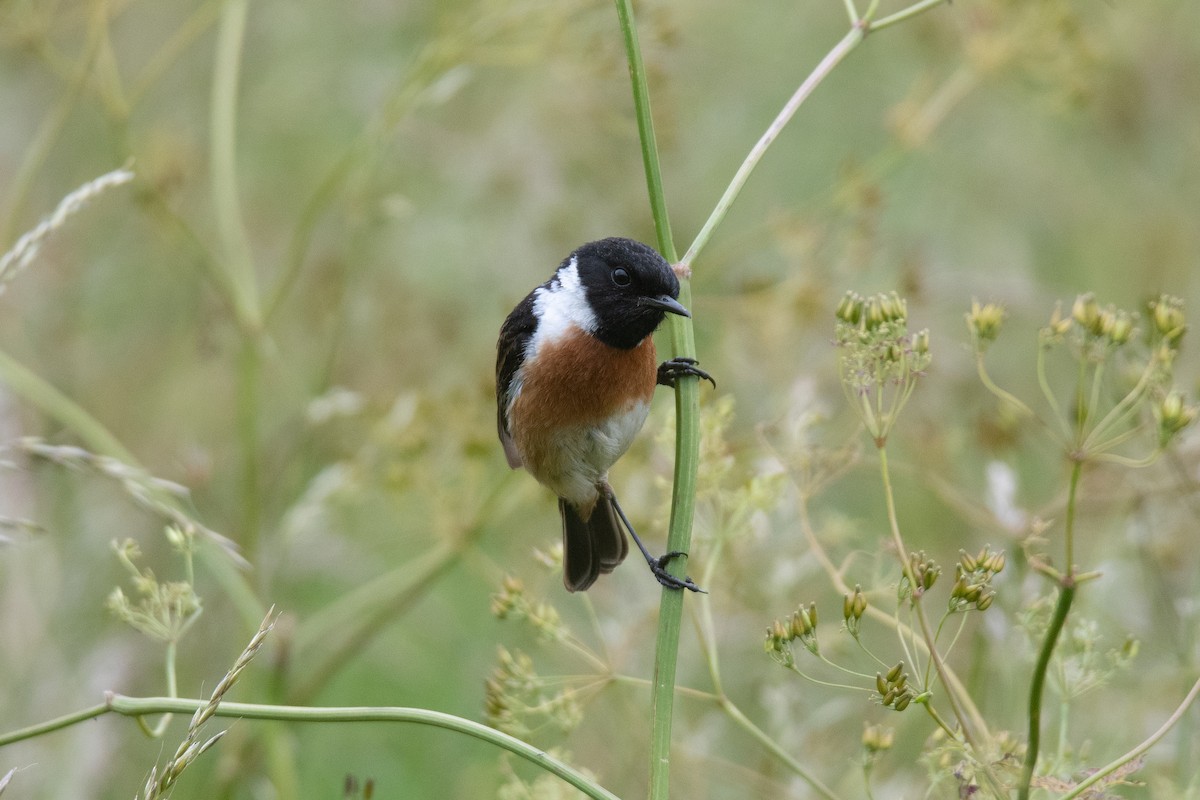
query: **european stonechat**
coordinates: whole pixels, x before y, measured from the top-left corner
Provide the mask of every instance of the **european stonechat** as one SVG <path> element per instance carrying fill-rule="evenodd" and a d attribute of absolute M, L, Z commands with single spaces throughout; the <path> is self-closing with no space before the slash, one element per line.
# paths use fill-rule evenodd
<path fill-rule="evenodd" d="M 673 577 L 664 566 L 677 552 L 655 558 L 649 554 L 618 504 L 608 483 L 608 471 L 628 448 L 647 418 L 654 389 L 659 384 L 673 386 L 677 377 L 689 374 L 713 381 L 692 359 L 674 359 L 658 365 L 652 335 L 667 313 L 691 316 L 678 301 L 679 281 L 669 264 L 652 248 L 627 238 L 608 238 L 581 246 L 560 264 L 553 276 L 526 296 L 507 317 L 500 330 L 496 371 L 499 437 L 511 468 L 523 467 L 558 496 L 563 526 L 564 584 L 570 592 L 587 590 L 601 573 L 609 573 L 627 556 L 628 546 L 621 525 L 628 529 L 659 582 L 671 588 L 699 590 L 690 580 Z"/>

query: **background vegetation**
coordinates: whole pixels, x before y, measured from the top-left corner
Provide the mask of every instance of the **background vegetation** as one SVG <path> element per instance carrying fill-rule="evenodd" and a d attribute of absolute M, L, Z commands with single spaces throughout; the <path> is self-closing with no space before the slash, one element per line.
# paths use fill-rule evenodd
<path fill-rule="evenodd" d="M 494 335 L 508 309 L 578 243 L 616 233 L 653 241 L 622 45 L 611 5 L 580 0 L 484 0 L 448 3 L 32 2 L 0 1 L 0 251 L 79 185 L 131 160 L 137 181 L 108 191 L 65 225 L 0 296 L 0 351 L 78 404 L 151 474 L 187 486 L 186 513 L 238 543 L 246 570 L 206 546 L 194 566 L 203 611 L 177 646 L 178 693 L 207 697 L 273 604 L 284 616 L 232 699 L 329 705 L 413 705 L 481 719 L 499 645 L 529 654 L 542 676 L 576 676 L 574 704 L 528 733 L 624 797 L 645 791 L 648 678 L 659 590 L 633 563 L 574 598 L 532 552 L 558 537 L 554 503 L 528 476 L 509 474 L 494 437 Z M 1200 5 L 1159 0 L 1121 4 L 964 0 L 873 36 L 825 82 L 776 144 L 695 267 L 693 307 L 700 358 L 720 387 L 704 393 L 706 439 L 692 574 L 705 573 L 727 696 L 787 753 L 846 796 L 860 795 L 862 721 L 896 727 L 895 745 L 873 768 L 877 796 L 916 796 L 937 772 L 941 796 L 954 796 L 953 764 L 915 763 L 932 730 L 927 716 L 884 709 L 859 695 L 802 682 L 762 654 L 763 627 L 814 599 L 832 628 L 840 600 L 803 537 L 794 468 L 850 446 L 844 470 L 811 501 L 812 525 L 851 580 L 883 593 L 896 579 L 876 465 L 838 386 L 832 314 L 845 290 L 902 292 L 913 325 L 930 328 L 933 360 L 889 444 L 905 541 L 951 566 L 960 548 L 1010 551 L 992 611 L 969 622 L 952 660 L 994 728 L 1024 732 L 1028 675 L 1036 649 L 1016 623 L 1052 586 L 1015 557 L 1040 520 L 1061 519 L 1068 468 L 1034 423 L 1010 420 L 978 382 L 963 316 L 973 297 L 1005 303 L 1010 317 L 988 356 L 994 378 L 1022 397 L 1034 398 L 1037 329 L 1082 291 L 1129 309 L 1164 290 L 1197 307 L 1200 242 Z M 165 695 L 164 648 L 117 621 L 105 605 L 115 585 L 135 593 L 109 542 L 133 538 L 160 580 L 183 581 L 187 568 L 163 535 L 163 515 L 138 505 L 102 468 L 70 469 L 15 446 L 0 477 L 0 516 L 10 521 L 0 553 L 0 733 L 100 702 L 104 693 Z M 1073 614 L 1095 621 L 1071 642 L 1100 661 L 1134 637 L 1142 646 L 1133 662 L 1072 704 L 1061 767 L 1104 764 L 1159 726 L 1198 674 L 1195 434 L 1149 470 L 1094 469 L 1082 481 L 1076 561 L 1105 575 L 1080 591 Z M 733 4 L 690 0 L 638 6 L 674 230 L 682 250 L 778 107 L 847 27 L 839 2 Z M 241 721 L 186 773 L 175 797 L 340 797 L 347 775 L 389 797 L 489 797 L 526 770 L 475 741 L 418 726 L 295 725 Z M 184 735 L 185 718 L 150 740 L 128 719 L 108 717 L 0 750 L 0 774 L 19 767 L 7 791 L 18 797 L 129 797 Z M 677 705 L 675 791 L 690 798 L 808 797 L 809 787 L 711 702 L 684 696 Z M 613 477 L 626 506 L 653 539 L 664 528 L 671 404 L 663 397 L 644 436 Z M 16 382 L 10 366 L 0 387 L 0 438 L 102 448 Z M 1194 710 L 1149 758 L 1129 796 L 1192 797 L 1199 744 Z M 610 681 L 586 656 L 489 611 L 506 574 L 552 605 L 576 637 L 624 680 Z M 709 691 L 708 667 L 685 625 L 679 683 Z M 1186 346 L 1176 375 L 1195 396 L 1197 363 Z M 1011 503 L 994 493 L 998 463 L 1016 477 Z M 704 569 L 719 540 L 719 570 Z"/>

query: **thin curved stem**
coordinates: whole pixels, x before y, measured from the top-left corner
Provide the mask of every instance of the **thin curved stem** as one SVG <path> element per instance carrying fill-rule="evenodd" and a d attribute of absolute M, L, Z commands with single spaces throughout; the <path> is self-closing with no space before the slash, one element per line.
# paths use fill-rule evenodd
<path fill-rule="evenodd" d="M 470 720 L 445 713 L 425 709 L 396 707 L 313 707 L 222 702 L 215 709 L 213 716 L 232 718 L 300 722 L 375 722 L 416 724 L 446 729 L 478 739 L 508 751 L 555 775 L 595 800 L 619 800 L 616 796 L 568 765 L 538 748 L 500 731 Z M 0 746 L 40 736 L 109 713 L 132 717 L 164 713 L 191 713 L 210 704 L 209 700 L 158 697 L 138 698 L 109 693 L 105 703 L 41 724 L 0 736 Z"/>
<path fill-rule="evenodd" d="M 908 20 L 938 5 L 950 0 L 922 0 L 909 7 L 876 21 L 868 23 L 867 27 L 870 32 L 876 32 Z"/>
<path fill-rule="evenodd" d="M 912 606 L 917 617 L 932 662 L 940 680 L 945 688 L 947 699 L 962 731 L 964 740 L 978 751 L 978 747 L 969 717 L 960 701 L 956 687 L 947 677 L 947 669 L 937 649 L 935 637 L 926 615 L 916 582 L 899 529 L 898 519 L 888 466 L 886 447 L 879 447 L 878 452 L 890 530 L 905 574 L 909 581 L 913 594 Z"/>
<path fill-rule="evenodd" d="M 101 716 L 112 711 L 106 704 L 101 704 L 74 712 L 40 723 L 6 733 L 0 735 L 0 747 L 46 735 Z"/>
<path fill-rule="evenodd" d="M 1059 800 L 1072 800 L 1083 795 L 1093 786 L 1117 770 L 1139 757 L 1160 741 L 1182 718 L 1200 694 L 1200 679 L 1198 679 L 1178 707 L 1167 719 L 1160 728 L 1138 745 L 1113 761 L 1097 770 L 1066 794 Z"/>
<path fill-rule="evenodd" d="M 90 452 L 111 457 L 131 467 L 141 469 L 140 464 L 130 451 L 98 420 L 82 407 L 38 375 L 0 350 L 0 378 L 7 386 L 46 416 L 56 420 L 75 434 Z M 262 606 L 244 576 L 230 559 L 227 551 L 211 546 L 204 546 L 199 552 L 199 556 L 233 602 L 247 627 L 256 628 L 263 612 Z M 164 502 L 175 508 L 179 507 L 178 500 L 167 497 Z"/>
<path fill-rule="evenodd" d="M 936 710 L 931 703 L 925 702 L 922 704 L 931 718 L 947 735 L 951 740 L 962 741 L 960 734 L 954 730 Z"/>
<path fill-rule="evenodd" d="M 813 554 L 838 592 L 845 594 L 851 592 L 852 588 L 846 582 L 841 572 L 829 557 L 816 534 L 809 511 L 807 490 L 796 480 L 798 492 L 797 508 L 801 530 Z M 942 677 L 944 684 L 947 680 L 960 694 L 961 700 L 977 731 L 986 739 L 990 736 L 985 720 L 958 677 L 948 666 L 946 672 Z M 897 631 L 903 637 L 903 632 L 913 633 L 912 628 L 901 622 L 897 616 L 889 613 L 871 604 L 866 608 L 866 616 Z M 928 651 L 927 643 L 914 637 L 915 644 Z"/>
<path fill-rule="evenodd" d="M 858 24 L 860 20 L 858 13 L 853 0 L 844 0 L 844 2 L 849 19 L 850 24 L 854 26 Z"/>
<path fill-rule="evenodd" d="M 1042 342 L 1039 346 L 1036 362 L 1036 368 L 1039 387 L 1051 409 L 1052 415 L 1061 427 L 1064 441 L 1070 442 L 1072 434 L 1068 420 L 1062 412 L 1056 396 L 1050 386 L 1046 371 L 1045 357 L 1050 348 Z"/>
<path fill-rule="evenodd" d="M 1096 439 L 1106 434 L 1109 429 L 1121 423 L 1137 411 L 1137 401 L 1141 399 L 1155 371 L 1159 366 L 1156 358 L 1152 358 L 1139 377 L 1138 383 L 1095 425 L 1083 443 L 1084 451 L 1090 450 L 1103 449 L 1094 443 Z"/>
<path fill-rule="evenodd" d="M 802 104 L 833 69 L 863 41 L 866 31 L 860 26 L 855 26 L 835 45 L 797 89 L 747 155 L 707 220 L 684 256 L 681 263 L 689 268 L 694 263 L 700 252 L 707 244 L 716 228 L 722 221 L 767 150 L 783 130 Z"/>
<path fill-rule="evenodd" d="M 807 783 L 821 796 L 829 800 L 841 800 L 835 792 L 795 759 L 766 733 L 759 728 L 729 699 L 723 696 L 718 699 L 718 704 L 724 712 L 762 745 L 773 755 L 780 760 Z"/>
<path fill-rule="evenodd" d="M 1020 412 L 1031 417 L 1035 416 L 1032 410 L 1021 400 L 995 383 L 986 369 L 983 353 L 976 351 L 976 369 L 981 382 L 988 391 Z"/>

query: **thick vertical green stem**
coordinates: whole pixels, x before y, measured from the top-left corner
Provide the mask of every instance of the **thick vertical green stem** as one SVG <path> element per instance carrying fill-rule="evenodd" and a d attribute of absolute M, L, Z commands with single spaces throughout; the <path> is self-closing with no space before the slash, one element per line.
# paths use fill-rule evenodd
<path fill-rule="evenodd" d="M 243 223 L 237 187 L 236 144 L 238 84 L 248 0 L 227 0 L 220 17 L 216 47 L 211 104 L 211 141 L 210 145 L 211 177 L 215 220 L 226 268 L 234 295 L 233 299 L 239 323 L 244 332 L 256 334 L 262 323 L 256 277 L 248 239 Z"/>
<path fill-rule="evenodd" d="M 237 434 L 241 455 L 241 467 L 239 485 L 241 516 L 241 527 L 239 543 L 251 557 L 256 546 L 261 525 L 261 481 L 259 435 L 260 391 L 260 375 L 261 357 L 258 340 L 254 338 L 243 338 L 238 362 L 236 410 Z"/>
<path fill-rule="evenodd" d="M 1070 578 L 1064 578 L 1057 604 L 1034 670 L 1029 703 L 1029 726 L 1027 750 L 1019 791 L 1019 800 L 1028 800 L 1031 784 L 1040 746 L 1041 708 L 1043 690 L 1049 662 L 1071 606 L 1076 589 Z"/>
<path fill-rule="evenodd" d="M 262 317 L 256 274 L 247 233 L 244 227 L 237 185 L 236 146 L 238 85 L 249 0 L 227 0 L 221 11 L 216 45 L 211 103 L 211 177 L 215 219 L 233 304 L 242 337 L 237 376 L 237 426 L 242 458 L 240 482 L 242 514 L 241 544 L 249 551 L 254 548 L 260 523 L 260 498 L 258 429 L 259 423 L 260 341 Z"/>
<path fill-rule="evenodd" d="M 625 45 L 648 192 L 660 252 L 667 261 L 673 263 L 677 260 L 666 204 L 644 64 L 641 53 L 631 0 L 615 0 L 621 30 Z"/>
<path fill-rule="evenodd" d="M 679 640 L 685 591 L 663 588 L 661 599 L 652 694 L 652 724 L 649 798 L 664 800 L 669 796 L 669 767 L 674 695 Z M 631 0 L 615 0 L 626 49 L 648 190 L 660 253 L 672 263 L 676 258 L 667 211 L 655 138 L 645 71 L 639 47 Z M 672 502 L 667 549 L 685 553 L 689 551 L 694 510 L 699 447 L 698 380 L 686 376 L 676 383 L 677 434 Z M 691 319 L 673 316 L 670 329 L 674 356 L 695 358 L 695 346 Z M 690 282 L 686 274 L 681 276 L 680 300 L 686 307 L 691 301 Z M 671 574 L 686 576 L 686 557 L 670 561 Z"/>
<path fill-rule="evenodd" d="M 1065 516 L 1066 564 L 1064 574 L 1059 580 L 1060 594 L 1033 672 L 1029 703 L 1029 728 L 1027 742 L 1027 750 L 1018 792 L 1020 800 L 1028 800 L 1040 747 L 1042 697 L 1049 663 L 1066 620 L 1077 589 L 1073 559 L 1073 545 L 1077 492 L 1083 465 L 1082 461 L 1074 461 L 1071 474 Z"/>
<path fill-rule="evenodd" d="M 653 800 L 668 798 L 669 755 L 674 687 L 684 592 L 664 588 L 660 609 L 653 694 L 653 722 L 649 796 Z M 865 38 L 875 9 L 874 1 L 866 14 L 853 25 L 851 30 L 804 82 L 748 156 L 678 268 L 681 283 L 680 302 L 691 307 L 690 271 L 692 263 L 728 210 L 764 153 L 815 87 Z M 661 254 L 673 264 L 677 259 L 667 211 L 654 132 L 646 77 L 633 14 L 632 0 L 615 0 L 627 55 L 649 197 Z M 685 376 L 676 385 L 677 440 L 671 516 L 667 550 L 686 553 L 690 546 L 699 452 L 698 379 Z M 695 344 L 691 319 L 672 316 L 670 326 L 674 356 L 695 358 Z M 944 0 L 925 0 L 882 22 L 879 27 L 897 23 Z M 686 557 L 671 560 L 672 574 L 682 578 L 686 573 Z"/>

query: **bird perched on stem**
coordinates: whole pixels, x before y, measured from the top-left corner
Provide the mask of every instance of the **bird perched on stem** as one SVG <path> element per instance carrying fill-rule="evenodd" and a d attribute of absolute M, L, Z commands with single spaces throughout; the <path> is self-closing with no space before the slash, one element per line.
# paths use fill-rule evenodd
<path fill-rule="evenodd" d="M 496 370 L 499 437 L 511 468 L 523 467 L 558 496 L 563 525 L 564 584 L 570 592 L 588 590 L 600 574 L 611 572 L 625 557 L 629 548 L 621 525 L 630 532 L 658 581 L 669 588 L 699 590 L 690 578 L 680 579 L 667 572 L 665 564 L 679 552 L 652 557 L 627 519 L 608 484 L 608 473 L 644 424 L 656 385 L 673 386 L 680 376 L 691 375 L 713 381 L 692 359 L 673 359 L 658 365 L 652 334 L 668 313 L 691 316 L 678 301 L 679 281 L 669 264 L 652 248 L 627 238 L 608 238 L 580 246 L 560 264 L 553 276 L 526 296 L 507 317 L 500 331 Z"/>

